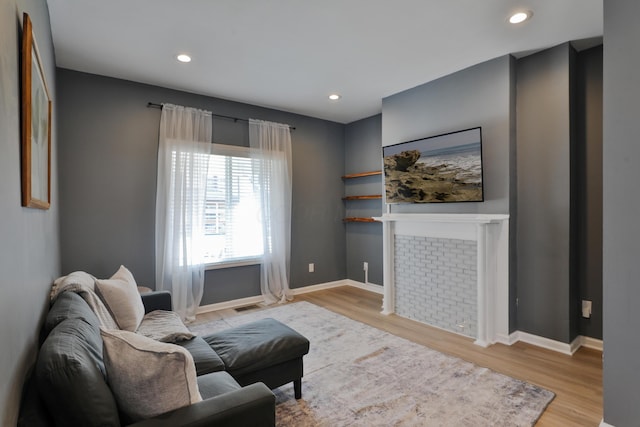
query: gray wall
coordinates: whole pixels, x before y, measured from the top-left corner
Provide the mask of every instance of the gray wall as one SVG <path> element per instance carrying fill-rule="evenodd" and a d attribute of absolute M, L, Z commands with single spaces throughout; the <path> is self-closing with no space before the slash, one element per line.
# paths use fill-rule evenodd
<path fill-rule="evenodd" d="M 578 189 L 578 206 L 577 243 L 579 299 L 591 300 L 593 305 L 591 318 L 585 319 L 578 313 L 580 335 L 602 339 L 602 297 L 603 293 L 602 268 L 602 154 L 603 136 L 602 132 L 603 114 L 602 98 L 603 70 L 603 46 L 598 46 L 578 53 L 578 99 L 576 108 L 578 116 L 578 130 L 577 163 L 580 168 L 577 175 Z"/>
<path fill-rule="evenodd" d="M 361 282 L 365 281 L 363 262 L 368 262 L 368 282 L 377 285 L 383 285 L 382 244 L 382 223 L 345 223 L 346 235 L 346 252 L 347 278 Z M 381 170 L 381 127 L 382 115 L 377 115 L 345 125 L 345 174 L 357 173 L 377 170 Z M 379 194 L 383 191 L 381 175 L 344 180 L 345 196 Z M 344 201 L 346 209 L 345 217 L 368 217 L 381 215 L 383 202 L 379 200 Z"/>
<path fill-rule="evenodd" d="M 490 213 L 509 214 L 510 169 L 515 166 L 510 164 L 510 154 L 512 142 L 511 128 L 515 119 L 515 112 L 511 100 L 514 83 L 512 74 L 513 58 L 508 55 L 480 64 L 383 99 L 382 132 L 382 145 L 385 146 L 420 138 L 478 126 L 482 126 L 485 201 L 481 203 L 405 204 L 392 205 L 392 212 L 404 212 Z"/>
<path fill-rule="evenodd" d="M 640 318 L 637 307 L 640 296 L 640 229 L 638 222 L 640 215 L 640 200 L 638 196 L 640 145 L 638 140 L 640 109 L 640 75 L 637 71 L 640 67 L 640 27 L 637 23 L 637 17 L 640 13 L 640 3 L 635 0 L 604 1 L 604 18 L 603 141 L 603 261 L 604 319 L 604 421 L 618 427 L 637 426 L 640 419 L 640 358 L 638 354 L 640 350 Z"/>
<path fill-rule="evenodd" d="M 517 226 L 518 326 L 520 330 L 567 343 L 572 340 L 570 324 L 572 319 L 569 314 L 570 298 L 571 155 L 570 53 L 573 48 L 566 44 L 517 60 L 517 189 L 518 217 Z"/>
<path fill-rule="evenodd" d="M 343 190 L 344 125 L 274 110 L 126 81 L 59 69 L 58 82 L 60 97 L 61 239 L 62 269 L 64 273 L 76 270 L 85 270 L 100 277 L 109 277 L 122 263 L 129 267 L 140 284 L 154 287 L 154 227 L 158 129 L 160 110 L 147 108 L 147 102 L 166 102 L 206 109 L 218 114 L 244 118 L 249 117 L 287 123 L 297 128 L 292 132 L 293 176 L 293 201 L 291 283 L 292 288 L 342 279 L 346 276 L 342 194 Z M 259 269 L 253 266 L 207 271 L 202 305 L 237 298 L 259 295 Z M 216 143 L 248 146 L 248 127 L 246 122 L 235 122 L 224 119 L 214 119 L 213 138 Z M 315 273 L 308 273 L 308 265 L 315 262 Z"/>
<path fill-rule="evenodd" d="M 56 121 L 58 110 L 55 82 L 56 76 L 54 53 L 51 38 L 48 10 L 44 0 L 15 1 L 3 0 L 0 5 L 0 246 L 0 343 L 0 425 L 9 426 L 16 424 L 22 385 L 26 374 L 35 360 L 39 328 L 48 304 L 48 294 L 53 280 L 59 275 L 60 268 L 58 226 L 59 204 L 56 158 L 57 154 Z M 21 37 L 22 12 L 27 12 L 31 18 L 53 104 L 52 143 L 52 187 L 51 208 L 47 210 L 21 208 L 20 153 L 20 80 L 19 56 Z"/>
<path fill-rule="evenodd" d="M 515 183 L 515 60 L 510 56 L 504 56 L 477 65 L 406 91 L 383 99 L 382 132 L 382 146 L 477 126 L 482 126 L 485 201 L 481 203 L 461 203 L 410 205 L 392 205 L 392 212 L 413 212 L 484 213 L 510 214 L 510 250 L 512 258 L 510 262 L 510 307 L 515 308 L 515 234 L 516 215 L 512 201 Z M 510 331 L 516 330 L 515 314 L 510 316 Z"/>

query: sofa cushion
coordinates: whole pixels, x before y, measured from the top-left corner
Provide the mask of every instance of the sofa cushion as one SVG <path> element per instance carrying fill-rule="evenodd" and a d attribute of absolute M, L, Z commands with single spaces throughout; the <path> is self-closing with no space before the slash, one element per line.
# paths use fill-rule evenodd
<path fill-rule="evenodd" d="M 105 380 L 105 370 L 102 357 L 103 353 L 102 341 L 98 327 L 78 318 L 69 318 L 60 322 L 51 332 L 42 345 L 37 359 L 35 374 L 39 392 L 49 412 L 57 425 L 108 426 L 119 426 L 120 422 L 116 403 L 110 389 Z"/>
<path fill-rule="evenodd" d="M 309 341 L 299 333 L 274 319 L 268 318 L 202 337 L 215 351 L 224 362 L 226 370 L 235 375 L 246 373 L 269 367 L 294 359 L 299 358 L 308 353 L 309 349 Z"/>
<path fill-rule="evenodd" d="M 96 280 L 96 291 L 107 307 L 121 330 L 136 331 L 140 324 L 145 314 L 145 309 L 135 280 L 131 272 L 125 266 L 120 266 L 119 270 L 109 279 L 102 279 Z"/>
<path fill-rule="evenodd" d="M 198 376 L 218 371 L 223 371 L 225 368 L 225 364 L 215 351 L 211 347 L 208 343 L 204 341 L 202 337 L 197 336 L 190 340 L 178 342 L 176 344 L 181 346 L 188 350 L 193 358 Z"/>
<path fill-rule="evenodd" d="M 162 343 L 132 332 L 119 330 L 102 330 L 101 334 L 104 342 L 104 356 L 108 381 L 120 409 L 130 421 L 137 421 L 159 415 L 203 400 L 198 390 L 195 366 L 191 355 L 187 350 L 174 344 Z"/>
<path fill-rule="evenodd" d="M 135 333 L 137 333 L 157 341 L 172 343 L 191 339 L 196 336 L 186 327 L 178 314 L 172 311 L 158 310 L 146 314 Z"/>
<path fill-rule="evenodd" d="M 241 387 L 231 375 L 223 371 L 215 372 L 200 376 L 197 378 L 198 388 L 203 399 L 208 399 L 213 397 L 240 389 Z"/>
<path fill-rule="evenodd" d="M 48 313 L 41 333 L 46 337 L 58 324 L 67 319 L 80 319 L 95 327 L 96 331 L 99 329 L 100 323 L 97 317 L 90 307 L 78 293 L 74 292 L 64 292 L 58 296 Z"/>

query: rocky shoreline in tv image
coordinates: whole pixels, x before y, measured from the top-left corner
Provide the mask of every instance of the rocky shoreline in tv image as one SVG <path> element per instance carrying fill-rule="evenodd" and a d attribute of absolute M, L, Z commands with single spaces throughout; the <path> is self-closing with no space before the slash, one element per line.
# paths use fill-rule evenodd
<path fill-rule="evenodd" d="M 418 150 L 409 150 L 384 157 L 386 203 L 415 203 L 448 202 L 483 201 L 481 158 L 480 152 L 477 147 L 473 150 L 458 151 L 454 153 L 443 153 L 436 155 L 423 156 Z"/>

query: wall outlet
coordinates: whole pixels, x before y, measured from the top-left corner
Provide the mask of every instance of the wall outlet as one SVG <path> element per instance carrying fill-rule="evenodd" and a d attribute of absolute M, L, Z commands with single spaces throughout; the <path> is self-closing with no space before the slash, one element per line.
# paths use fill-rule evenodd
<path fill-rule="evenodd" d="M 364 261 L 366 262 L 363 262 L 363 269 L 364 271 L 368 271 L 368 262 Z"/>
<path fill-rule="evenodd" d="M 585 318 L 590 318 L 592 313 L 592 301 L 586 300 L 582 300 L 582 317 Z"/>
<path fill-rule="evenodd" d="M 313 273 L 315 271 L 315 267 L 314 263 L 309 263 L 308 268 L 309 273 Z"/>

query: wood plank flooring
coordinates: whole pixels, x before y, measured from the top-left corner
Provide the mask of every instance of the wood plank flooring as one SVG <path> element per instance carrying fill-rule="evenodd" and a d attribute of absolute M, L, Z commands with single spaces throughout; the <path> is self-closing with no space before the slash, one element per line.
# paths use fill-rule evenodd
<path fill-rule="evenodd" d="M 557 394 L 536 425 L 541 426 L 598 426 L 602 418 L 602 352 L 584 348 L 569 356 L 523 343 L 517 343 L 511 346 L 496 344 L 485 349 L 473 344 L 473 339 L 451 333 L 394 315 L 386 316 L 381 314 L 382 295 L 347 286 L 295 296 L 295 301 L 307 301 L 337 313 L 439 351 L 513 377 L 544 387 Z M 198 322 L 244 314 L 231 309 L 198 315 Z"/>

